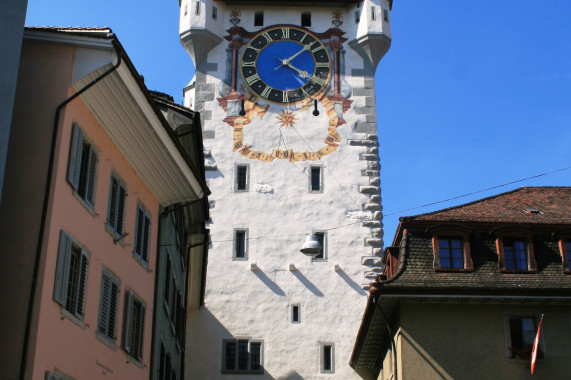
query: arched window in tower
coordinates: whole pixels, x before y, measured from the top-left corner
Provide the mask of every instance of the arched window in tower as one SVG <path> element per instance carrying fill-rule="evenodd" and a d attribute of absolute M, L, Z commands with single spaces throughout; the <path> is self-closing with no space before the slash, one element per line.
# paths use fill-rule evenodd
<path fill-rule="evenodd" d="M 254 26 L 260 26 L 260 27 L 264 25 L 264 12 L 260 11 L 256 11 L 254 17 Z"/>
<path fill-rule="evenodd" d="M 301 26 L 304 27 L 311 27 L 311 13 L 309 12 L 302 12 L 301 17 Z"/>

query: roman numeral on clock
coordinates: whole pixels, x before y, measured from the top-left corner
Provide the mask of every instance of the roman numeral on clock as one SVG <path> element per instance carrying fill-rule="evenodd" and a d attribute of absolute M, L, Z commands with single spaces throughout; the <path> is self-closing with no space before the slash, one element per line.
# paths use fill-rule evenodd
<path fill-rule="evenodd" d="M 273 38 L 266 32 L 267 33 L 263 33 L 262 36 L 266 38 L 267 42 L 269 43 L 273 41 Z"/>
<path fill-rule="evenodd" d="M 310 50 L 314 53 L 316 53 L 316 52 L 323 49 L 324 48 L 320 45 L 315 48 Z"/>
<path fill-rule="evenodd" d="M 270 92 L 273 89 L 269 86 L 266 86 L 265 88 L 260 95 L 265 98 L 267 98 L 269 96 Z"/>
<path fill-rule="evenodd" d="M 287 39 L 291 38 L 289 36 L 289 29 L 287 28 L 283 28 L 281 29 L 282 33 L 282 38 Z"/>
<path fill-rule="evenodd" d="M 283 98 L 282 102 L 289 102 L 289 99 L 287 91 L 283 91 L 282 94 L 283 94 Z"/>
<path fill-rule="evenodd" d="M 329 68 L 329 63 L 316 62 L 316 65 L 315 63 L 316 68 Z"/>
<path fill-rule="evenodd" d="M 246 80 L 247 84 L 251 86 L 252 84 L 257 82 L 257 81 L 261 80 L 261 79 L 257 73 L 251 76 L 246 78 Z"/>
<path fill-rule="evenodd" d="M 311 77 L 310 81 L 317 84 L 321 86 L 325 85 L 325 80 L 320 77 L 314 76 L 312 77 Z"/>
<path fill-rule="evenodd" d="M 254 61 L 250 62 L 247 62 L 243 61 L 242 64 L 243 67 L 255 67 L 255 63 Z"/>

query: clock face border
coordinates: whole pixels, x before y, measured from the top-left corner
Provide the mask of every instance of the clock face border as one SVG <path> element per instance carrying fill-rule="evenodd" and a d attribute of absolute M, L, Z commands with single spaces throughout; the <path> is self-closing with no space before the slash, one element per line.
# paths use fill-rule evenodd
<path fill-rule="evenodd" d="M 282 105 L 295 103 L 304 100 L 322 92 L 328 85 L 332 75 L 332 65 L 330 56 L 324 43 L 310 31 L 294 25 L 275 25 L 265 29 L 253 36 L 245 47 L 240 58 L 240 72 L 243 82 L 251 92 L 269 102 Z M 302 52 L 308 52 L 313 59 L 314 69 L 305 83 L 299 87 L 289 90 L 276 89 L 267 84 L 259 75 L 257 66 L 259 57 L 263 49 L 279 41 L 287 41 L 299 44 L 300 52 L 306 44 L 311 44 L 311 48 Z M 277 66 L 279 69 L 279 59 L 276 59 Z M 296 62 L 294 57 L 290 63 Z"/>

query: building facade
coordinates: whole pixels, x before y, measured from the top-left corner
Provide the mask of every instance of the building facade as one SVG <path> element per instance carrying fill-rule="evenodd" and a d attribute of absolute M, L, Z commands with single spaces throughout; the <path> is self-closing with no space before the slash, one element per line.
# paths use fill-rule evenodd
<path fill-rule="evenodd" d="M 571 187 L 525 187 L 519 189 L 448 209 L 401 219 L 392 247 L 385 249 L 384 261 L 386 269 L 371 286 L 370 294 L 351 359 L 351 366 L 365 379 L 479 379 L 486 378 L 519 379 L 531 378 L 530 358 L 539 323 L 543 315 L 537 362 L 533 378 L 544 379 L 567 378 L 571 367 L 567 358 L 571 353 L 570 341 L 571 291 L 571 210 L 569 203 Z"/>
<path fill-rule="evenodd" d="M 115 35 L 108 28 L 27 28 L 25 32 L 7 161 L 4 200 L 0 207 L 0 233 L 3 243 L 1 282 L 6 290 L 1 302 L 4 312 L 1 318 L 3 379 L 57 379 L 58 380 L 118 378 L 124 379 L 149 378 L 150 372 L 154 290 L 160 210 L 172 205 L 202 199 L 207 193 L 206 186 L 146 88 Z"/>
<path fill-rule="evenodd" d="M 204 308 L 189 310 L 186 359 L 187 379 L 229 379 L 249 376 L 272 379 L 356 378 L 348 363 L 355 332 L 346 326 L 357 326 L 366 293 L 362 287 L 378 274 L 383 244 L 374 76 L 378 62 L 390 47 L 390 2 L 384 0 L 300 2 L 181 0 L 180 31 L 182 44 L 193 58 L 197 73 L 185 91 L 185 105 L 201 113 L 204 138 L 207 182 L 211 191 L 209 224 L 211 236 Z M 313 234 L 323 247 L 320 255 L 310 258 L 299 252 L 307 234 Z"/>

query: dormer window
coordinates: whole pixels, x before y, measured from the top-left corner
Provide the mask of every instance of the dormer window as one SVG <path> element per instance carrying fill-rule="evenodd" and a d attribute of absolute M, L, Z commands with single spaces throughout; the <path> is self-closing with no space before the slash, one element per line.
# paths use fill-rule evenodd
<path fill-rule="evenodd" d="M 456 225 L 442 225 L 429 228 L 429 232 L 433 234 L 433 243 L 434 269 L 438 271 L 473 271 L 473 263 L 471 257 L 470 242 L 470 231 L 464 227 Z"/>
<path fill-rule="evenodd" d="M 499 262 L 499 267 L 501 272 L 536 272 L 537 268 L 534 252 L 532 232 L 519 228 L 502 228 L 499 232 L 495 231 L 496 237 L 496 245 Z"/>
<path fill-rule="evenodd" d="M 571 274 L 571 238 L 563 238 L 559 240 L 559 246 L 560 252 L 562 259 L 563 269 L 565 273 L 570 274 Z"/>
<path fill-rule="evenodd" d="M 311 27 L 311 13 L 309 12 L 302 12 L 301 17 L 301 26 L 304 27 Z"/>

